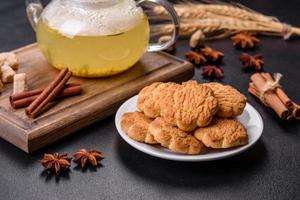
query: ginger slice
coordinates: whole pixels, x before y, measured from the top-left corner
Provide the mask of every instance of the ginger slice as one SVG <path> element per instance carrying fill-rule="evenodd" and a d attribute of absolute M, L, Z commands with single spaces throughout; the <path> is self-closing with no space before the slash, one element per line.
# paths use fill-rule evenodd
<path fill-rule="evenodd" d="M 1 72 L 2 70 L 1 78 L 2 82 L 7 83 L 13 82 L 13 78 L 15 74 L 15 71 L 9 66 L 5 64 L 2 66 L 1 67 Z"/>
<path fill-rule="evenodd" d="M 18 62 L 16 54 L 11 52 L 4 52 L 6 53 L 1 53 L 0 56 L 0 66 L 7 65 L 11 67 L 12 69 L 17 70 L 18 68 Z"/>
<path fill-rule="evenodd" d="M 27 78 L 25 73 L 19 73 L 21 74 L 16 74 L 13 79 L 14 79 L 13 84 L 13 94 L 20 93 L 28 90 Z"/>
<path fill-rule="evenodd" d="M 1 52 L 0 54 L 0 66 L 3 66 L 6 60 L 6 58 Z M 1 71 L 0 70 L 0 72 L 1 72 Z"/>

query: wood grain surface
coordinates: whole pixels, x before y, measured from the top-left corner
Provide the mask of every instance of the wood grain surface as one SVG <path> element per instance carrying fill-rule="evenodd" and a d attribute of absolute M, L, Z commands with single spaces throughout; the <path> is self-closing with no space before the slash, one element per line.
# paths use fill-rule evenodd
<path fill-rule="evenodd" d="M 102 119 L 113 114 L 123 101 L 136 94 L 140 89 L 149 84 L 156 81 L 182 81 L 187 80 L 193 76 L 194 72 L 193 66 L 189 63 L 165 53 L 146 53 L 137 64 L 127 71 L 118 75 L 112 77 L 95 79 L 85 79 L 76 77 L 72 77 L 69 82 L 81 83 L 83 90 L 83 94 L 52 103 L 42 115 L 35 119 L 29 119 L 25 114 L 24 109 L 13 110 L 9 103 L 9 96 L 12 90 L 12 85 L 7 85 L 0 97 L 0 128 L 6 131 L 0 132 L 0 136 L 26 152 L 31 152 L 62 138 L 94 122 Z M 36 43 L 28 46 L 15 50 L 19 61 L 19 68 L 18 73 L 27 73 L 29 89 L 45 88 L 57 74 L 59 72 L 48 64 L 39 50 Z"/>

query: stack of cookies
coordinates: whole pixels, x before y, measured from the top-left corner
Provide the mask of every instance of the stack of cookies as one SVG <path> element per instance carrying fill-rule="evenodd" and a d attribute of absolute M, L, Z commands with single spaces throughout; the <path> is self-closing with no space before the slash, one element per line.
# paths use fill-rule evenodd
<path fill-rule="evenodd" d="M 234 118 L 242 113 L 247 101 L 246 97 L 233 87 L 224 85 L 217 83 L 211 83 L 199 84 L 195 81 L 189 81 L 181 84 L 173 83 L 164 83 L 158 82 L 144 88 L 140 92 L 138 96 L 137 107 L 139 111 L 126 113 L 122 116 L 121 125 L 124 132 L 131 138 L 137 141 L 149 144 L 158 144 L 169 149 L 174 152 L 186 154 L 200 154 L 206 152 L 210 149 L 223 149 L 247 144 L 248 140 L 246 128 Z"/>

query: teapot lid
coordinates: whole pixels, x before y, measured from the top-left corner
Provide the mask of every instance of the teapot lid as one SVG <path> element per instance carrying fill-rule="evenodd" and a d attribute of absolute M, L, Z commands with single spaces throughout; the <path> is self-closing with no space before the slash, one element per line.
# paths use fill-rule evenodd
<path fill-rule="evenodd" d="M 64 36 L 72 38 L 75 36 L 98 36 L 113 35 L 128 31 L 141 21 L 144 17 L 143 10 L 139 7 L 137 7 L 134 0 L 53 0 L 45 9 L 41 17 L 44 22 L 50 27 L 56 30 Z"/>

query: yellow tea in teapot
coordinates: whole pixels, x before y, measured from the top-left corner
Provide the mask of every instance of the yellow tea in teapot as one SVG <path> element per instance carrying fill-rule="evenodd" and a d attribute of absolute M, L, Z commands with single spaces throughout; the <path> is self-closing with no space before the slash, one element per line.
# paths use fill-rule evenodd
<path fill-rule="evenodd" d="M 69 67 L 73 74 L 79 76 L 89 77 L 108 76 L 118 73 L 127 69 L 134 65 L 146 50 L 148 45 L 149 31 L 148 21 L 146 17 L 137 24 L 137 25 L 126 32 L 114 35 L 96 36 L 74 36 L 72 39 L 63 35 L 56 30 L 48 26 L 45 22 L 41 20 L 38 25 L 37 32 L 37 39 L 39 46 L 47 60 L 57 68 Z M 141 39 L 137 39 L 138 36 Z"/>
<path fill-rule="evenodd" d="M 116 19 L 108 19 L 104 22 L 111 20 L 109 28 L 104 23 L 102 28 L 100 22 L 96 25 L 99 25 L 98 30 L 93 27 L 90 28 L 86 18 L 84 23 L 79 20 L 69 19 L 67 13 L 56 13 L 56 15 L 46 10 L 44 18 L 43 17 L 39 20 L 37 28 L 37 41 L 40 48 L 49 63 L 59 69 L 67 67 L 77 76 L 88 77 L 96 77 L 107 76 L 119 73 L 133 66 L 146 51 L 149 43 L 149 26 L 147 17 L 141 12 L 132 19 L 125 21 L 127 25 L 123 23 L 119 24 L 111 24 Z M 90 18 L 91 24 L 94 23 L 91 16 Z M 63 24 L 58 20 L 65 20 Z M 50 17 L 47 21 L 47 13 Z M 117 28 L 112 29 L 113 25 Z"/>
<path fill-rule="evenodd" d="M 146 51 L 151 52 L 155 52 L 167 49 L 173 45 L 179 36 L 179 32 L 180 28 L 179 19 L 173 6 L 166 0 L 60 0 L 51 0 L 49 4 L 44 8 L 39 0 L 26 0 L 27 3 L 26 12 L 31 25 L 36 32 L 38 44 L 48 62 L 58 69 L 68 67 L 75 75 L 83 77 L 101 77 L 113 75 L 124 71 L 133 66 L 142 56 Z M 165 8 L 170 15 L 174 26 L 174 30 L 172 36 L 169 41 L 154 43 L 149 44 L 150 30 L 147 18 L 140 5 L 149 2 L 154 3 Z"/>

